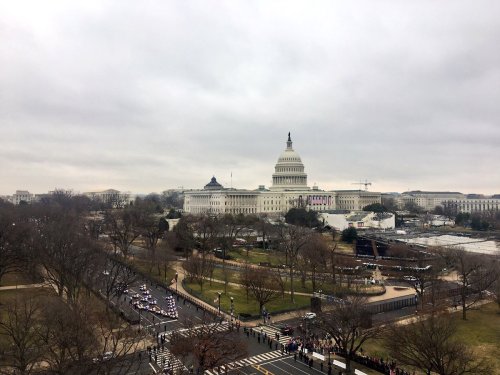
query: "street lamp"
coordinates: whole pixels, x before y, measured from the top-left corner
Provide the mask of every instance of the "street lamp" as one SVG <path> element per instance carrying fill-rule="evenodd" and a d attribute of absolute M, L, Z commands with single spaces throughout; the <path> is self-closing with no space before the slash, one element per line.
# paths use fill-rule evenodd
<path fill-rule="evenodd" d="M 231 323 L 233 322 L 234 310 L 234 298 L 232 297 L 230 297 L 231 306 L 230 309 L 231 319 Z"/>
<path fill-rule="evenodd" d="M 223 293 L 219 292 L 218 293 L 218 312 L 220 316 L 221 310 L 221 306 L 220 308 L 221 300 L 221 294 Z"/>
<path fill-rule="evenodd" d="M 141 329 L 141 309 L 139 309 L 139 332 Z"/>
<path fill-rule="evenodd" d="M 177 294 L 178 289 L 177 284 L 178 286 L 178 272 L 176 272 L 175 275 L 176 293 Z"/>

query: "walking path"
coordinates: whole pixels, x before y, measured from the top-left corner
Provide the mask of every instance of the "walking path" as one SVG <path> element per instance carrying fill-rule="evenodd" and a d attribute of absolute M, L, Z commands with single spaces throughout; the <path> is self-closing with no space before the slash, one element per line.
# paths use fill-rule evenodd
<path fill-rule="evenodd" d="M 414 295 L 415 293 L 414 289 L 410 288 L 403 288 L 390 286 L 386 286 L 386 291 L 383 295 L 368 297 L 368 301 L 371 302 L 380 301 L 393 298 L 410 295 Z M 183 281 L 185 277 L 185 273 L 183 268 L 181 262 L 174 262 L 174 268 L 178 275 L 177 287 L 180 292 L 187 294 L 196 299 L 204 307 L 213 309 L 213 306 L 198 298 L 189 293 L 183 286 Z M 309 308 L 305 308 L 285 313 L 273 315 L 272 320 L 274 322 L 278 322 L 296 318 L 303 315 L 311 310 Z M 260 318 L 252 321 L 242 322 L 242 326 L 255 326 L 262 322 Z M 239 287 L 243 285 L 228 281 L 228 285 Z M 296 295 L 313 296 L 311 293 L 305 293 L 295 292 Z M 225 283 L 222 280 L 212 279 L 213 282 Z M 290 290 L 284 293 L 290 294 Z M 226 314 L 223 314 L 228 318 L 230 317 Z"/>
<path fill-rule="evenodd" d="M 35 284 L 28 284 L 16 285 L 12 285 L 0 287 L 0 291 L 8 290 L 23 289 L 38 288 L 43 287 L 47 287 L 51 286 L 46 283 L 37 283 Z"/>

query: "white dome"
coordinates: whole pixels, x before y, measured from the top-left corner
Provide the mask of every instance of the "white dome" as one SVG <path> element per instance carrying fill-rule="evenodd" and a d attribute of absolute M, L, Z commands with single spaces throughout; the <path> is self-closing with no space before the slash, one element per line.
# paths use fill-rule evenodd
<path fill-rule="evenodd" d="M 278 159 L 278 164 L 293 163 L 298 163 L 302 164 L 301 158 L 300 157 L 297 152 L 292 149 L 285 149 L 281 154 Z"/>
<path fill-rule="evenodd" d="M 273 182 L 270 190 L 300 190 L 309 189 L 307 186 L 307 175 L 304 171 L 304 166 L 298 153 L 293 150 L 291 138 L 289 132 L 288 136 L 287 147 L 281 154 L 275 167 L 275 172 L 273 175 Z"/>

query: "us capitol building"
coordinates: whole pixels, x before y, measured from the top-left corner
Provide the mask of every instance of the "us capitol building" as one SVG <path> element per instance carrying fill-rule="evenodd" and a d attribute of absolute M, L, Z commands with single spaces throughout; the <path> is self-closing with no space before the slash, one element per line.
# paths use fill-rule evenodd
<path fill-rule="evenodd" d="M 377 193 L 360 190 L 346 190 L 324 191 L 315 186 L 311 189 L 307 184 L 307 178 L 301 158 L 292 146 L 292 141 L 289 132 L 286 148 L 279 157 L 275 167 L 275 171 L 272 176 L 272 186 L 268 189 L 261 185 L 257 190 L 250 190 L 227 188 L 218 183 L 215 177 L 201 190 L 185 191 L 184 212 L 194 214 L 201 214 L 205 213 L 214 214 L 259 214 L 263 213 L 279 215 L 294 207 L 302 207 L 319 212 L 323 212 L 335 210 L 360 210 L 367 205 L 381 202 L 381 193 Z"/>

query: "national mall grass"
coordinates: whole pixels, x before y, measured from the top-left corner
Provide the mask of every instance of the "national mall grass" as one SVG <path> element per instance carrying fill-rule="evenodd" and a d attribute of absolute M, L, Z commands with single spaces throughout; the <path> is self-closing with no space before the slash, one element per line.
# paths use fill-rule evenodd
<path fill-rule="evenodd" d="M 218 292 L 222 292 L 221 299 L 221 309 L 226 312 L 230 312 L 230 297 L 234 297 L 234 303 L 235 315 L 242 314 L 259 315 L 259 304 L 250 292 L 247 300 L 245 288 L 228 285 L 226 294 L 223 283 L 212 282 L 212 286 L 208 280 L 204 283 L 202 294 L 200 291 L 200 286 L 195 283 L 185 283 L 186 289 L 213 306 L 218 308 Z M 295 303 L 291 302 L 289 294 L 285 294 L 284 299 L 280 296 L 271 302 L 265 304 L 266 310 L 272 314 L 279 311 L 301 309 L 310 306 L 310 296 L 295 295 Z"/>

